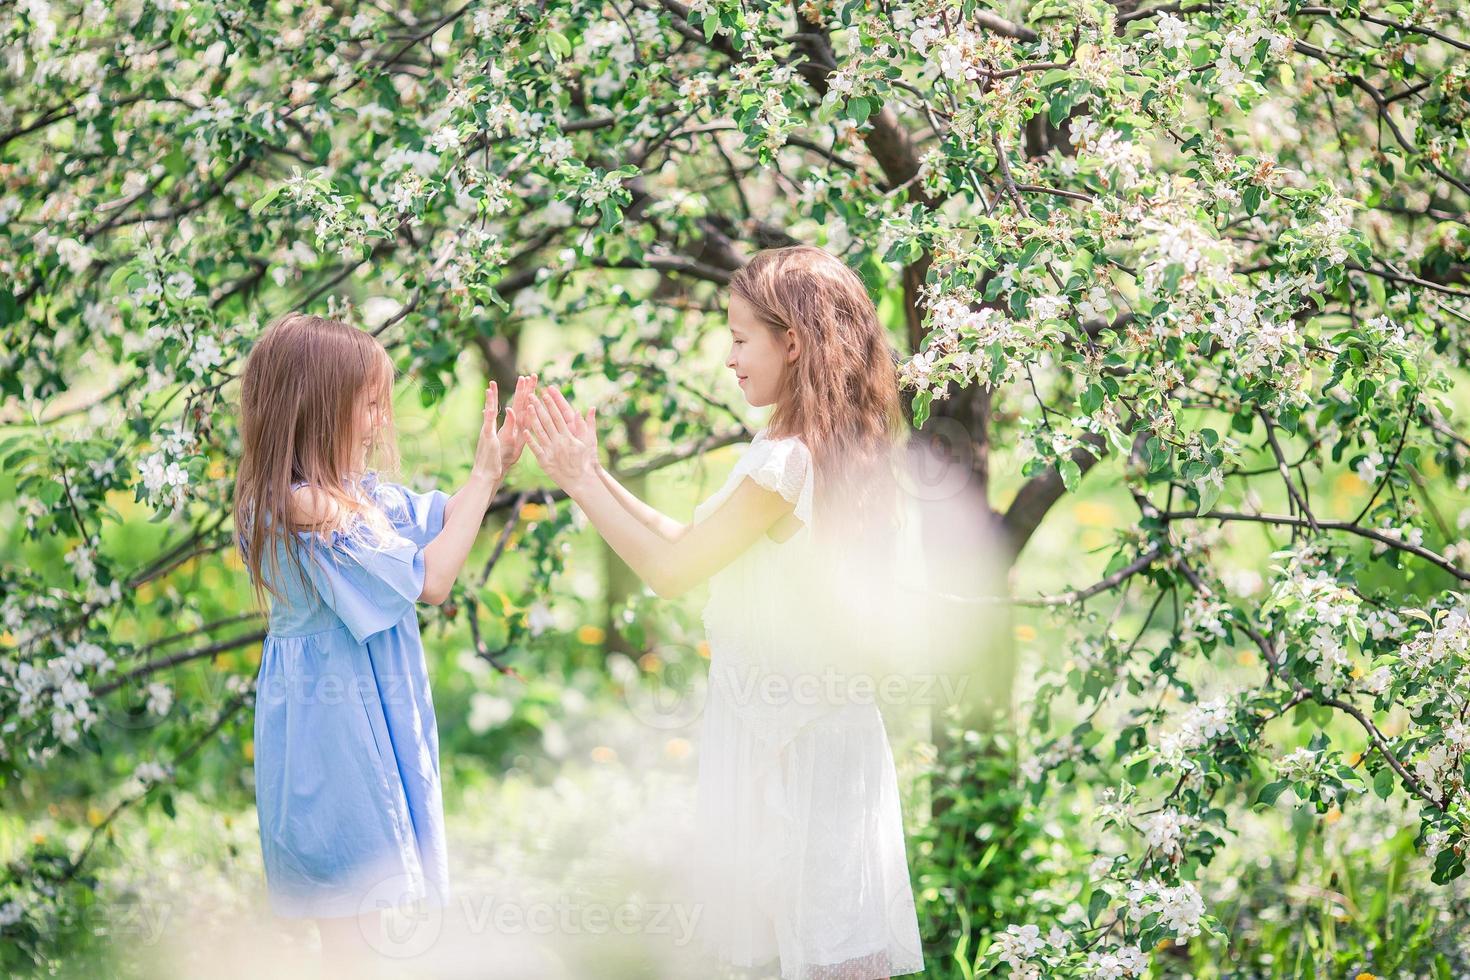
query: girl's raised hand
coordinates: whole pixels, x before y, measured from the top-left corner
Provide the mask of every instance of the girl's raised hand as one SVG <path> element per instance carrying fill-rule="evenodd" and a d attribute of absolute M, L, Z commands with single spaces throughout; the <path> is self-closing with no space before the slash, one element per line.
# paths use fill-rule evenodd
<path fill-rule="evenodd" d="M 533 412 L 529 420 L 528 442 L 538 462 L 549 477 L 569 492 L 583 480 L 596 479 L 597 459 L 595 440 L 589 445 L 568 423 L 555 399 L 546 391 L 531 399 Z"/>
<path fill-rule="evenodd" d="M 506 408 L 505 421 L 498 434 L 501 454 L 501 473 L 506 473 L 519 459 L 526 444 L 527 422 L 530 411 L 530 402 L 534 395 L 538 375 L 519 375 L 511 405 Z"/>
<path fill-rule="evenodd" d="M 552 401 L 560 411 L 570 430 L 591 448 L 596 461 L 598 446 L 595 413 L 595 407 L 588 409 L 585 416 L 581 416 L 572 408 L 558 388 L 550 388 L 549 393 Z"/>
<path fill-rule="evenodd" d="M 490 480 L 497 483 L 503 478 L 505 470 L 502 466 L 502 448 L 497 428 L 498 412 L 498 392 L 497 383 L 492 380 L 486 389 L 485 402 L 482 414 L 482 423 L 472 467 L 472 476 Z"/>

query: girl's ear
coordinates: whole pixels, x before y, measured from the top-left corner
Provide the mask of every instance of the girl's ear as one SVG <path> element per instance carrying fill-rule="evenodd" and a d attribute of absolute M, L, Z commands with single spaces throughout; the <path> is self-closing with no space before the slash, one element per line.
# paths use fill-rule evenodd
<path fill-rule="evenodd" d="M 801 343 L 799 335 L 792 328 L 787 328 L 786 334 L 787 344 L 787 363 L 794 363 L 801 351 Z"/>

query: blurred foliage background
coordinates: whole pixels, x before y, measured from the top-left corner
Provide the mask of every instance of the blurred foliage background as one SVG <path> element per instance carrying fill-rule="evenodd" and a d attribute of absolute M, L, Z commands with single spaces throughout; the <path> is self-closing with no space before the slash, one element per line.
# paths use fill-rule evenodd
<path fill-rule="evenodd" d="M 6 80 L 0 101 L 0 863 L 0 970 L 66 976 L 289 972 L 310 959 L 315 934 L 265 913 L 251 788 L 250 697 L 263 625 L 229 544 L 238 368 L 264 323 L 293 308 L 348 317 L 381 338 L 401 372 L 396 408 L 405 483 L 451 490 L 468 465 L 484 382 L 534 370 L 602 418 L 609 466 L 654 505 L 686 518 L 761 423 L 722 369 L 724 286 L 753 250 L 804 241 L 825 246 L 862 274 L 900 353 L 905 407 L 922 439 L 946 450 L 1000 533 L 992 559 L 1015 602 L 977 629 L 973 697 L 891 713 L 929 975 L 1462 976 L 1470 972 L 1464 877 L 1467 669 L 1462 583 L 1469 579 L 1463 325 L 1468 322 L 1467 49 L 1444 3 L 1109 4 L 1101 1 L 748 4 L 739 0 L 352 5 L 244 0 L 23 3 L 0 7 Z M 450 972 L 495 946 L 507 975 L 687 976 L 684 924 L 651 924 L 691 803 L 702 670 L 701 595 L 655 602 L 527 460 L 511 476 L 452 600 L 424 615 L 463 906 L 420 966 Z M 496 902 L 573 913 L 549 934 L 493 918 Z M 628 906 L 642 926 L 614 937 L 586 915 Z M 1188 900 L 1177 923 L 1150 886 Z"/>

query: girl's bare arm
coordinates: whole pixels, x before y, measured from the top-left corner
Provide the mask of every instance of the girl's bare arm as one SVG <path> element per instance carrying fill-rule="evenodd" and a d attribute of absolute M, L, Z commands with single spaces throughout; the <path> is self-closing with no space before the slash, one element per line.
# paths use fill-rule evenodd
<path fill-rule="evenodd" d="M 499 486 L 499 480 L 486 475 L 472 473 L 466 483 L 453 496 L 459 503 L 452 513 L 446 508 L 442 531 L 424 548 L 425 577 L 418 601 L 437 605 L 445 600 L 465 561 L 481 528 L 485 513 Z M 340 508 L 325 495 L 304 486 L 293 491 L 291 517 L 294 524 L 315 528 L 334 522 Z"/>
<path fill-rule="evenodd" d="M 644 502 L 621 484 L 600 462 L 596 462 L 597 473 L 609 492 L 631 516 L 666 540 L 671 541 L 678 540 L 687 530 L 687 526 Z M 588 411 L 588 425 L 580 427 L 578 416 L 557 388 L 549 390 L 550 400 L 546 407 L 558 410 L 569 425 L 576 425 L 582 431 L 585 443 L 591 448 L 594 462 L 597 456 L 597 440 L 593 409 Z"/>
<path fill-rule="evenodd" d="M 629 511 L 599 474 L 592 411 L 584 419 L 564 410 L 564 402 L 555 391 L 531 400 L 532 411 L 527 420 L 529 443 L 543 469 L 578 504 L 603 537 L 631 569 L 662 598 L 675 598 L 727 566 L 794 510 L 792 502 L 746 477 L 712 515 L 689 526 L 675 541 L 666 538 Z"/>
<path fill-rule="evenodd" d="M 443 530 L 424 548 L 425 577 L 419 601 L 437 605 L 446 599 L 480 532 L 486 511 L 493 500 L 500 483 L 499 478 L 473 472 L 464 485 L 452 496 L 457 502 L 452 514 L 446 505 Z"/>
<path fill-rule="evenodd" d="M 758 541 L 767 531 L 792 512 L 792 503 L 748 478 L 742 480 L 733 493 L 706 519 L 687 526 L 683 533 L 671 541 L 633 516 L 618 500 L 602 479 L 590 476 L 565 488 L 611 547 L 661 598 L 675 598 L 709 578 Z"/>
<path fill-rule="evenodd" d="M 443 529 L 424 549 L 425 574 L 420 600 L 437 605 L 447 598 L 483 524 L 484 517 L 507 470 L 524 445 L 524 431 L 521 424 L 521 415 L 527 403 L 529 378 L 518 378 L 516 394 L 503 427 L 497 430 L 498 390 L 494 381 L 487 387 L 480 434 L 470 475 L 465 485 L 453 495 L 455 505 L 451 511 L 447 504 Z"/>
<path fill-rule="evenodd" d="M 604 467 L 599 464 L 597 470 L 599 477 L 608 491 L 629 514 L 664 539 L 671 542 L 679 540 L 687 531 L 689 526 L 667 515 L 641 500 L 624 486 Z"/>

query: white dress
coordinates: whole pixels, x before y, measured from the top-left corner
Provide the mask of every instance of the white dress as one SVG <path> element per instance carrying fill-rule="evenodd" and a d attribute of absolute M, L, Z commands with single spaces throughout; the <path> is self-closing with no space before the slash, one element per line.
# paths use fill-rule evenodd
<path fill-rule="evenodd" d="M 698 923 L 707 949 L 735 966 L 762 966 L 777 958 L 782 980 L 865 980 L 921 972 L 924 968 L 914 901 L 908 873 L 897 776 L 882 716 L 873 698 L 832 697 L 829 666 L 840 665 L 842 643 L 823 614 L 821 588 L 839 578 L 815 564 L 811 537 L 814 473 L 809 448 L 797 437 L 772 439 L 763 428 L 746 448 L 723 487 L 695 509 L 696 523 L 715 511 L 746 476 L 791 500 L 802 527 L 784 542 L 764 536 L 712 578 L 704 618 L 710 653 L 710 674 L 699 755 L 697 810 L 702 910 Z"/>

